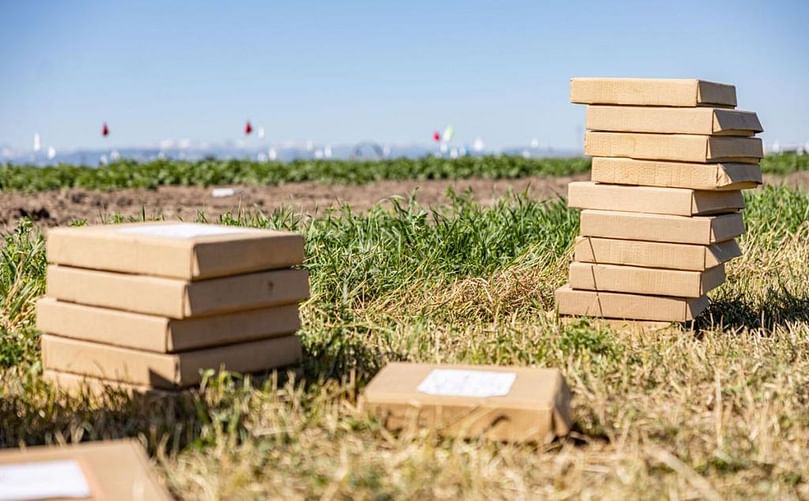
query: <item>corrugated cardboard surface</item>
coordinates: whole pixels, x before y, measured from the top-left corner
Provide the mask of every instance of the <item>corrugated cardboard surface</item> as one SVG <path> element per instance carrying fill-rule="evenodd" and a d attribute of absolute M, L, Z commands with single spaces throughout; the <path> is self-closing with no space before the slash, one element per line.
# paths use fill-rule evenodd
<path fill-rule="evenodd" d="M 725 135 L 732 136 L 751 136 L 763 130 L 756 114 L 751 112 L 712 108 L 639 107 L 635 106 L 588 106 L 586 117 L 586 128 L 596 131 L 633 132 L 669 134 Z"/>
<path fill-rule="evenodd" d="M 577 237 L 574 247 L 574 260 L 580 262 L 623 265 L 654 268 L 701 271 L 715 267 L 741 255 L 741 250 L 735 240 L 708 245 L 694 245 L 598 238 L 594 237 Z"/>
<path fill-rule="evenodd" d="M 309 297 L 308 274 L 302 270 L 278 270 L 191 282 L 175 279 L 89 270 L 51 265 L 47 272 L 47 295 L 64 301 L 174 318 L 182 318 L 217 314 L 297 303 Z"/>
<path fill-rule="evenodd" d="M 659 296 L 577 290 L 572 289 L 568 284 L 556 290 L 556 298 L 559 315 L 568 315 L 669 322 L 683 322 L 692 320 L 708 307 L 709 302 L 706 296 L 698 298 L 679 298 Z"/>
<path fill-rule="evenodd" d="M 42 338 L 42 356 L 44 368 L 59 371 L 163 389 L 172 389 L 197 385 L 201 382 L 200 370 L 223 368 L 229 371 L 244 373 L 264 371 L 299 364 L 302 357 L 302 349 L 297 336 L 288 336 L 173 354 L 162 354 L 129 349 L 44 334 Z"/>
<path fill-rule="evenodd" d="M 700 297 L 723 283 L 725 279 L 724 264 L 704 271 L 691 271 L 648 268 L 629 266 L 573 262 L 570 266 L 569 285 L 574 289 L 619 292 L 654 295 L 694 298 Z"/>
<path fill-rule="evenodd" d="M 571 83 L 571 102 L 585 104 L 607 104 L 661 106 L 682 106 L 686 107 L 704 105 L 735 107 L 737 103 L 735 86 L 693 79 L 651 79 L 629 78 L 572 78 Z"/>
<path fill-rule="evenodd" d="M 763 155 L 763 147 L 760 139 L 745 137 L 723 137 L 677 134 L 651 134 L 612 132 L 598 132 L 588 131 L 585 135 L 585 154 L 590 156 L 621 157 L 640 159 L 706 163 L 711 162 L 733 162 L 757 164 Z"/>
<path fill-rule="evenodd" d="M 296 304 L 181 320 L 65 302 L 46 297 L 37 302 L 37 328 L 41 331 L 65 337 L 135 349 L 165 353 L 179 352 L 273 337 L 294 333 L 301 326 Z"/>
<path fill-rule="evenodd" d="M 695 216 L 691 217 L 597 210 L 587 210 L 581 211 L 580 224 L 580 235 L 584 236 L 662 242 L 708 245 L 733 239 L 744 233 L 744 225 L 740 213 L 714 216 Z"/>
<path fill-rule="evenodd" d="M 290 267 L 302 263 L 304 255 L 304 241 L 301 235 L 289 232 L 186 223 L 150 222 L 119 225 L 105 225 L 51 229 L 48 233 L 47 252 L 49 263 L 85 268 L 193 280 Z"/>
<path fill-rule="evenodd" d="M 0 450 L 0 464 L 24 464 L 58 460 L 74 460 L 80 463 L 85 471 L 92 490 L 94 500 L 119 501 L 168 501 L 172 499 L 164 487 L 159 484 L 151 472 L 149 460 L 140 444 L 134 440 L 109 441 L 95 442 L 64 446 L 38 446 L 21 449 L 10 449 Z"/>
<path fill-rule="evenodd" d="M 762 174 L 759 165 L 726 163 L 718 164 L 705 164 L 641 160 L 623 158 L 593 157 L 592 162 L 592 181 L 613 184 L 683 188 L 699 190 L 720 190 L 725 191 L 755 188 L 762 183 Z"/>
<path fill-rule="evenodd" d="M 601 184 L 590 182 L 571 182 L 568 186 L 569 207 L 577 208 L 678 215 L 684 216 L 729 213 L 744 208 L 744 199 L 740 191 L 697 191 L 689 189 Z"/>
<path fill-rule="evenodd" d="M 545 369 L 493 366 L 447 365 L 408 363 L 390 363 L 366 386 L 362 401 L 365 408 L 381 416 L 386 426 L 393 430 L 416 428 L 433 428 L 443 435 L 469 438 L 486 437 L 493 440 L 547 442 L 554 437 L 567 434 L 571 426 L 569 389 L 558 369 Z M 435 369 L 465 369 L 478 371 L 511 372 L 518 374 L 508 395 L 480 398 L 430 395 L 419 391 L 417 386 Z"/>

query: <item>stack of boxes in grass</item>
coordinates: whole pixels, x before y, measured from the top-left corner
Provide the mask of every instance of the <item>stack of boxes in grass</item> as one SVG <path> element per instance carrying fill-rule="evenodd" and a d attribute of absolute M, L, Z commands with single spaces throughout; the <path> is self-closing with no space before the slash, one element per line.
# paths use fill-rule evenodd
<path fill-rule="evenodd" d="M 307 272 L 290 268 L 303 263 L 303 237 L 293 233 L 202 224 L 172 223 L 146 223 L 53 229 L 48 236 L 47 296 L 38 302 L 37 323 L 42 335 L 42 356 L 46 377 L 66 388 L 88 385 L 102 388 L 108 384 L 132 391 L 175 390 L 199 384 L 202 370 L 223 368 L 244 374 L 297 366 L 303 354 L 296 332 L 300 325 L 298 304 L 309 297 Z"/>
<path fill-rule="evenodd" d="M 569 184 L 569 206 L 581 209 L 581 233 L 575 242 L 574 262 L 570 266 L 569 283 L 556 292 L 559 314 L 663 322 L 682 322 L 694 319 L 708 304 L 706 293 L 725 282 L 725 263 L 741 254 L 735 239 L 745 231 L 739 211 L 745 206 L 741 191 L 761 184 L 759 161 L 763 153 L 761 140 L 750 136 L 763 130 L 755 113 L 735 110 L 736 94 L 733 86 L 695 80 L 667 80 L 586 78 L 572 80 L 571 101 L 588 105 L 585 154 L 592 156 L 592 181 Z"/>

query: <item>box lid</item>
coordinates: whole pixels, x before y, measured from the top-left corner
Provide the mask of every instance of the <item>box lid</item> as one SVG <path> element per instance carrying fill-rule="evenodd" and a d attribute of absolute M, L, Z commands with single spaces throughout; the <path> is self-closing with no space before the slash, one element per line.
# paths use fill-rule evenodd
<path fill-rule="evenodd" d="M 735 107 L 737 103 L 735 86 L 695 79 L 656 79 L 634 78 L 602 78 L 571 78 L 571 102 L 585 104 L 647 105 L 654 106 L 701 106 L 705 105 Z"/>
<path fill-rule="evenodd" d="M 595 157 L 592 160 L 592 181 L 601 183 L 626 185 L 683 188 L 712 191 L 731 191 L 754 188 L 762 183 L 762 175 L 759 165 L 732 163 L 711 163 L 707 164 L 649 160 L 640 160 L 625 158 Z"/>
<path fill-rule="evenodd" d="M 715 267 L 741 255 L 741 251 L 736 241 L 732 240 L 709 245 L 697 245 L 588 237 L 577 237 L 574 246 L 574 260 L 580 262 L 588 262 L 600 264 L 610 264 L 669 269 L 701 271 Z"/>
<path fill-rule="evenodd" d="M 744 223 L 739 213 L 713 216 L 695 216 L 691 217 L 585 209 L 581 211 L 580 224 L 580 236 L 585 236 L 633 240 L 707 245 L 736 238 L 744 233 Z"/>
<path fill-rule="evenodd" d="M 570 285 L 573 289 L 590 290 L 691 298 L 698 298 L 722 284 L 725 279 L 724 264 L 702 271 L 662 269 L 620 265 L 573 262 L 570 266 Z"/>
<path fill-rule="evenodd" d="M 137 501 L 142 500 L 168 500 L 172 499 L 164 487 L 160 485 L 152 474 L 148 459 L 141 445 L 133 440 L 115 440 L 63 446 L 38 446 L 21 449 L 10 449 L 0 450 L 0 465 L 23 464 L 33 464 L 57 460 L 74 460 L 80 463 L 90 479 L 92 496 L 90 499 L 103 500 Z"/>
<path fill-rule="evenodd" d="M 588 106 L 586 116 L 586 129 L 597 131 L 672 134 L 686 134 L 728 136 L 751 136 L 763 130 L 756 114 L 752 112 L 703 107 L 693 108 L 624 106 Z"/>
<path fill-rule="evenodd" d="M 284 268 L 301 264 L 304 256 L 304 238 L 296 233 L 219 225 L 172 222 L 149 222 L 128 224 L 54 228 L 47 233 L 47 254 L 49 263 L 92 269 L 193 280 L 231 275 L 264 270 Z"/>
<path fill-rule="evenodd" d="M 699 191 L 681 188 L 673 188 L 613 185 L 590 182 L 571 182 L 568 187 L 569 206 L 574 208 L 607 210 L 688 216 L 728 213 L 737 211 L 744 208 L 744 199 L 740 191 Z"/>
<path fill-rule="evenodd" d="M 585 154 L 598 157 L 622 157 L 646 160 L 663 160 L 700 163 L 721 162 L 732 162 L 758 164 L 764 153 L 761 139 L 746 137 L 726 137 L 699 135 L 608 132 L 587 131 L 585 135 Z"/>
<path fill-rule="evenodd" d="M 581 290 L 574 290 L 568 284 L 556 290 L 556 298 L 559 315 L 566 315 L 650 321 L 683 322 L 692 320 L 705 310 L 709 303 L 708 298 L 704 296 L 697 298 L 681 298 L 647 295 Z"/>

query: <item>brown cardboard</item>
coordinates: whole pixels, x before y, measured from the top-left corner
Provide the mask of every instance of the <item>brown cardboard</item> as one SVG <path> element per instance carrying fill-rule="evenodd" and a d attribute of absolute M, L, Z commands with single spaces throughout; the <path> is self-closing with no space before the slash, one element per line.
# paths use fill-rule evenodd
<path fill-rule="evenodd" d="M 672 134 L 650 134 L 615 132 L 601 132 L 587 131 L 585 135 L 585 154 L 590 156 L 611 157 L 624 157 L 637 159 L 662 160 L 703 163 L 714 162 L 732 162 L 758 164 L 763 155 L 762 141 L 758 138 L 740 137 L 722 137 L 698 135 Z"/>
<path fill-rule="evenodd" d="M 37 302 L 37 328 L 41 331 L 65 337 L 141 350 L 165 353 L 173 353 L 274 337 L 294 333 L 301 326 L 296 304 L 180 320 L 65 302 L 45 297 Z"/>
<path fill-rule="evenodd" d="M 691 217 L 610 211 L 588 210 L 581 210 L 580 223 L 580 235 L 584 236 L 634 240 L 708 245 L 733 239 L 744 233 L 744 223 L 739 213 L 714 216 L 697 216 Z"/>
<path fill-rule="evenodd" d="M 160 398 L 167 397 L 172 398 L 180 394 L 180 390 L 157 389 L 147 385 L 137 385 L 80 375 L 45 369 L 42 375 L 43 379 L 68 394 L 74 396 L 88 395 L 102 398 L 106 395 L 115 395 L 121 393 L 131 397 L 135 396 Z"/>
<path fill-rule="evenodd" d="M 731 163 L 722 163 L 706 164 L 640 160 L 624 158 L 594 157 L 592 161 L 592 181 L 600 183 L 645 186 L 652 186 L 693 189 L 698 190 L 716 190 L 725 191 L 755 188 L 762 183 L 762 174 L 759 165 Z"/>
<path fill-rule="evenodd" d="M 556 369 L 491 366 L 423 364 L 419 363 L 390 363 L 378 373 L 365 389 L 362 400 L 363 407 L 381 417 L 385 426 L 392 430 L 432 428 L 442 435 L 466 438 L 485 437 L 492 440 L 523 442 L 547 442 L 558 436 L 567 434 L 571 426 L 569 390 L 560 372 Z M 421 392 L 417 387 L 435 370 L 485 371 L 482 376 L 493 373 L 512 373 L 517 376 L 506 395 L 481 397 L 438 395 Z"/>
<path fill-rule="evenodd" d="M 677 215 L 685 216 L 717 214 L 735 212 L 744 208 L 744 199 L 740 191 L 698 191 L 689 189 L 601 184 L 590 182 L 571 182 L 568 186 L 568 203 L 570 207 L 576 208 Z"/>
<path fill-rule="evenodd" d="M 720 265 L 741 255 L 741 251 L 736 241 L 732 240 L 709 245 L 694 245 L 585 237 L 577 237 L 574 246 L 574 261 L 583 262 L 681 270 L 703 271 Z"/>
<path fill-rule="evenodd" d="M 47 269 L 47 295 L 63 301 L 163 316 L 176 319 L 292 304 L 305 300 L 309 297 L 308 276 L 304 270 L 278 270 L 191 282 L 175 279 L 90 270 L 51 265 Z"/>
<path fill-rule="evenodd" d="M 116 440 L 61 446 L 40 446 L 0 450 L 0 465 L 24 464 L 60 460 L 74 460 L 80 463 L 91 486 L 92 500 L 99 501 L 168 501 L 172 499 L 164 487 L 158 483 L 151 471 L 149 460 L 140 444 L 134 440 Z"/>
<path fill-rule="evenodd" d="M 304 244 L 302 235 L 287 232 L 215 225 L 174 222 L 151 222 L 142 223 L 63 228 L 49 230 L 47 241 L 47 255 L 49 263 L 85 268 L 193 280 L 290 267 L 302 263 L 304 255 Z"/>
<path fill-rule="evenodd" d="M 602 104 L 691 107 L 704 105 L 734 107 L 737 105 L 735 86 L 693 79 L 650 79 L 628 78 L 572 78 L 571 83 L 571 102 L 585 104 Z"/>
<path fill-rule="evenodd" d="M 200 370 L 209 369 L 219 370 L 222 366 L 229 371 L 244 373 L 264 371 L 299 364 L 302 357 L 301 344 L 296 336 L 286 336 L 174 354 L 163 354 L 141 351 L 43 334 L 41 338 L 43 367 L 47 369 L 163 389 L 173 389 L 197 385 L 201 380 Z"/>
<path fill-rule="evenodd" d="M 572 289 L 631 293 L 653 295 L 698 298 L 722 284 L 725 279 L 724 264 L 704 271 L 692 271 L 661 269 L 616 265 L 573 262 L 570 266 L 569 283 Z"/>
<path fill-rule="evenodd" d="M 763 130 L 756 113 L 751 112 L 714 108 L 639 107 L 633 106 L 587 106 L 586 125 L 587 130 L 601 131 L 670 134 L 688 134 L 726 136 L 751 136 Z"/>
<path fill-rule="evenodd" d="M 667 322 L 684 322 L 692 320 L 705 310 L 709 303 L 707 297 L 691 298 L 680 298 L 646 295 L 580 290 L 574 290 L 568 284 L 556 290 L 556 299 L 559 314 L 620 319 L 628 319 Z"/>

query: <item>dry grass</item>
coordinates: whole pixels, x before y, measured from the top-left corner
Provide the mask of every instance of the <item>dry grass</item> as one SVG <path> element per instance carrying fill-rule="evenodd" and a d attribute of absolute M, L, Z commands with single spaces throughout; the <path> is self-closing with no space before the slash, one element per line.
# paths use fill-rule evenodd
<path fill-rule="evenodd" d="M 5 371 L 0 389 L 0 442 L 5 445 L 139 435 L 150 448 L 162 478 L 177 496 L 187 499 L 262 499 L 269 498 L 376 499 L 404 498 L 455 499 L 579 499 L 717 499 L 738 498 L 809 499 L 809 314 L 809 226 L 802 208 L 787 219 L 771 208 L 784 193 L 760 194 L 773 200 L 752 200 L 748 222 L 751 232 L 741 243 L 746 254 L 729 266 L 729 282 L 718 291 L 708 316 L 689 329 L 616 331 L 586 322 L 560 327 L 552 311 L 552 291 L 564 281 L 568 253 L 522 248 L 515 259 L 493 270 L 436 280 L 415 272 L 393 286 L 379 278 L 374 293 L 319 295 L 304 306 L 303 336 L 310 359 L 305 372 L 306 382 L 268 380 L 261 384 L 226 375 L 211 378 L 200 393 L 160 404 L 111 394 L 101 401 L 63 397 L 40 381 L 38 365 L 25 363 Z M 383 362 L 392 359 L 554 366 L 561 367 L 574 394 L 575 431 L 570 437 L 545 447 L 445 440 L 425 432 L 415 436 L 392 436 L 356 407 L 356 394 Z M 797 193 L 798 202 L 806 204 L 809 195 Z"/>

